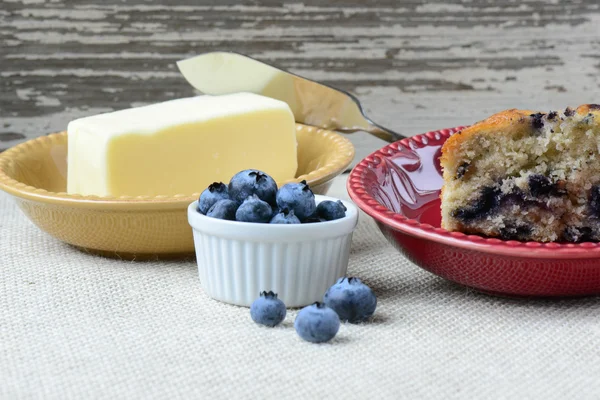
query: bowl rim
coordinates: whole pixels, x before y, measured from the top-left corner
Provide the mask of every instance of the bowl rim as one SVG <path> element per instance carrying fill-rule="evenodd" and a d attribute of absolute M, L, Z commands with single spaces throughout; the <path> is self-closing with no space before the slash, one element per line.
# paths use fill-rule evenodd
<path fill-rule="evenodd" d="M 534 241 L 524 242 L 491 238 L 459 232 L 453 232 L 408 218 L 387 208 L 376 200 L 367 190 L 364 179 L 365 173 L 378 160 L 394 155 L 399 152 L 399 148 L 423 147 L 428 145 L 429 140 L 446 139 L 467 126 L 459 126 L 425 133 L 404 139 L 387 145 L 369 155 L 359 162 L 351 171 L 347 183 L 347 190 L 351 198 L 361 210 L 373 218 L 378 223 L 410 236 L 449 246 L 491 254 L 536 259 L 567 259 L 600 258 L 600 243 L 587 242 L 577 243 L 538 242 Z"/>
<path fill-rule="evenodd" d="M 226 220 L 209 217 L 198 212 L 197 207 L 198 199 L 188 205 L 188 222 L 193 230 L 212 236 L 217 236 L 228 239 L 258 242 L 302 242 L 335 237 L 350 234 L 355 230 L 358 223 L 359 213 L 358 208 L 350 201 L 329 196 L 315 194 L 315 200 L 317 205 L 323 201 L 341 201 L 347 208 L 346 215 L 342 218 L 336 220 L 301 224 L 280 224 L 254 223 Z"/>
<path fill-rule="evenodd" d="M 190 202 L 199 197 L 200 193 L 148 196 L 103 196 L 70 194 L 65 192 L 54 192 L 28 185 L 9 176 L 5 170 L 6 166 L 21 154 L 27 152 L 36 147 L 47 146 L 62 140 L 67 136 L 67 131 L 62 131 L 34 138 L 14 146 L 0 153 L 0 189 L 12 195 L 23 199 L 59 205 L 66 205 L 74 207 L 87 207 L 91 205 L 97 208 L 113 209 L 116 207 L 122 209 L 138 209 L 142 208 L 157 209 L 166 209 L 187 207 Z M 355 154 L 355 150 L 351 141 L 337 132 L 303 124 L 296 123 L 296 131 L 305 130 L 314 134 L 330 140 L 336 145 L 336 151 L 331 161 L 308 173 L 286 181 L 278 182 L 278 186 L 291 182 L 307 181 L 309 185 L 316 186 L 328 181 L 343 171 L 351 164 Z"/>

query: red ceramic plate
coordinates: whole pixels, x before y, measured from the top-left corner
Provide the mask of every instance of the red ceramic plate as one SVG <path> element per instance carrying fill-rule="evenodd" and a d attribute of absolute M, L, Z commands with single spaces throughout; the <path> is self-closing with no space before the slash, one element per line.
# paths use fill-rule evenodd
<path fill-rule="evenodd" d="M 568 244 L 508 241 L 448 231 L 440 228 L 441 218 L 439 193 L 443 183 L 439 159 L 442 144 L 450 136 L 464 127 L 459 127 L 431 132 L 396 142 L 385 147 L 365 158 L 351 172 L 347 186 L 351 198 L 365 212 L 374 218 L 384 235 L 396 248 L 417 265 L 443 278 L 489 293 L 516 296 L 575 296 L 600 294 L 600 245 L 596 243 Z"/>

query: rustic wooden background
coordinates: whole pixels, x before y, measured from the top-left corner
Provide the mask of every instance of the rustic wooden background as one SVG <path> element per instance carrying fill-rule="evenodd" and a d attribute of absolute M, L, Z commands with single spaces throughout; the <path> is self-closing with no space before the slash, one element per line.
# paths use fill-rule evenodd
<path fill-rule="evenodd" d="M 521 0 L 517 1 L 466 0 L 436 1 L 410 0 L 270 1 L 177 1 L 1 0 L 0 9 L 0 151 L 29 138 L 63 129 L 72 118 L 190 95 L 195 92 L 178 73 L 175 61 L 207 50 L 235 50 L 275 64 L 299 74 L 354 92 L 363 102 L 368 113 L 375 121 L 408 135 L 445 127 L 468 124 L 500 110 L 515 107 L 545 110 L 590 102 L 600 102 L 600 1 Z M 384 143 L 363 133 L 352 134 L 360 158 Z"/>

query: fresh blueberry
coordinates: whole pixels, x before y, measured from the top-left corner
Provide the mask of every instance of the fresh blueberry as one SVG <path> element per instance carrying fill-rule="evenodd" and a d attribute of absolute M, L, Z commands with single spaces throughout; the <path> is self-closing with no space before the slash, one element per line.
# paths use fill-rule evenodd
<path fill-rule="evenodd" d="M 232 220 L 232 221 L 236 219 L 236 212 L 238 208 L 238 204 L 234 201 L 227 199 L 217 201 L 207 212 L 206 215 L 210 217 L 227 220 Z"/>
<path fill-rule="evenodd" d="M 235 214 L 235 217 L 237 221 L 245 222 L 266 223 L 270 221 L 272 214 L 272 208 L 268 203 L 262 200 L 256 195 L 251 195 L 240 205 Z"/>
<path fill-rule="evenodd" d="M 252 304 L 250 308 L 250 313 L 252 320 L 258 324 L 260 324 L 271 327 L 276 326 L 284 320 L 286 315 L 286 307 L 283 301 L 277 298 L 277 294 L 271 291 L 267 292 L 263 291 L 260 295 Z"/>
<path fill-rule="evenodd" d="M 321 202 L 317 207 L 317 214 L 320 218 L 328 221 L 333 220 L 339 219 L 345 217 L 347 208 L 344 205 L 340 200 L 336 201 L 331 201 L 327 200 Z"/>
<path fill-rule="evenodd" d="M 358 278 L 350 277 L 351 278 L 343 277 L 328 289 L 324 296 L 324 303 L 338 314 L 340 319 L 351 323 L 364 321 L 371 317 L 375 311 L 377 303 L 377 299 L 373 291 Z"/>
<path fill-rule="evenodd" d="M 276 202 L 280 209 L 287 208 L 294 211 L 295 215 L 301 220 L 303 220 L 315 213 L 316 209 L 315 196 L 305 180 L 300 183 L 289 183 L 280 188 L 276 195 Z"/>
<path fill-rule="evenodd" d="M 229 199 L 228 190 L 228 186 L 221 182 L 214 182 L 205 189 L 201 194 L 199 198 L 198 207 L 198 211 L 202 214 L 206 214 L 208 211 L 217 201 L 225 199 Z"/>
<path fill-rule="evenodd" d="M 229 183 L 229 195 L 231 199 L 241 203 L 247 198 L 254 194 L 262 200 L 268 203 L 273 207 L 275 205 L 277 189 L 276 182 L 268 175 L 263 172 L 257 170 L 249 169 L 240 172 L 233 176 Z"/>
<path fill-rule="evenodd" d="M 340 325 L 340 320 L 336 312 L 322 303 L 316 302 L 313 304 L 305 307 L 298 312 L 294 324 L 295 330 L 301 338 L 309 342 L 318 343 L 326 342 L 332 339 L 338 332 Z"/>
<path fill-rule="evenodd" d="M 270 221 L 271 224 L 300 224 L 301 222 L 295 215 L 293 210 L 291 210 L 291 211 L 286 208 L 274 215 Z"/>

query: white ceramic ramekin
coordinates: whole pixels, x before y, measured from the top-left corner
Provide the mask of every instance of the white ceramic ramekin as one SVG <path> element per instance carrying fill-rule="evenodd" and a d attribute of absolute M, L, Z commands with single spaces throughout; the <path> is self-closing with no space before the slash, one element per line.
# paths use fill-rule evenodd
<path fill-rule="evenodd" d="M 237 305 L 248 306 L 259 296 L 260 292 L 272 290 L 289 307 L 301 307 L 321 300 L 325 292 L 339 277 L 346 275 L 352 235 L 358 220 L 358 211 L 352 202 L 342 201 L 347 208 L 345 217 L 338 220 L 317 223 L 288 225 L 248 223 L 223 220 L 207 217 L 197 212 L 197 201 L 188 206 L 188 220 L 192 228 L 200 281 L 203 288 L 214 299 Z M 327 196 L 315 195 L 317 203 L 326 200 L 338 200 Z"/>

